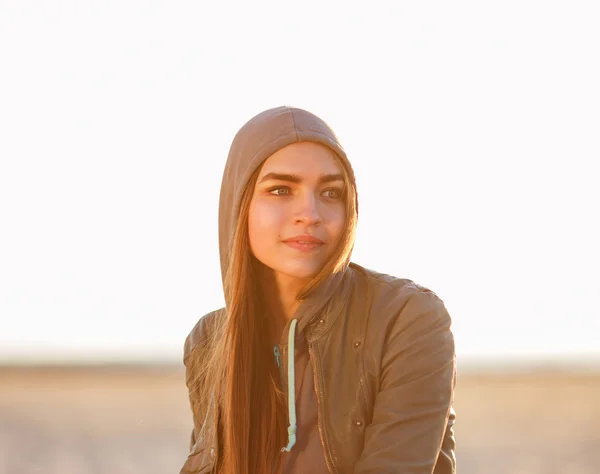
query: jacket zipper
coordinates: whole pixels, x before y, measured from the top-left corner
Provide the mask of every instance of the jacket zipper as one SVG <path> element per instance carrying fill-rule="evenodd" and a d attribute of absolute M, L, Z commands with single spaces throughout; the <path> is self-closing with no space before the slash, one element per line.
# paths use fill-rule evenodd
<path fill-rule="evenodd" d="M 279 369 L 281 366 L 281 360 L 280 351 L 278 345 L 274 345 L 274 355 L 276 364 Z"/>
<path fill-rule="evenodd" d="M 281 386 L 284 391 L 286 389 L 285 384 L 284 375 L 282 367 L 281 355 L 281 351 L 278 344 L 276 344 L 273 348 L 274 355 L 276 366 L 277 366 L 279 370 L 278 371 L 280 376 Z"/>
<path fill-rule="evenodd" d="M 329 459 L 329 451 L 326 449 L 325 444 L 324 435 L 320 419 L 321 408 L 320 395 L 321 394 L 319 382 L 319 367 L 315 367 L 317 363 L 313 356 L 312 347 L 312 343 L 309 343 L 308 346 L 309 356 L 310 360 L 313 365 L 313 373 L 314 381 L 316 392 L 318 415 L 317 420 L 317 424 L 324 455 L 327 468 L 330 473 L 337 472 L 333 467 L 333 461 Z"/>

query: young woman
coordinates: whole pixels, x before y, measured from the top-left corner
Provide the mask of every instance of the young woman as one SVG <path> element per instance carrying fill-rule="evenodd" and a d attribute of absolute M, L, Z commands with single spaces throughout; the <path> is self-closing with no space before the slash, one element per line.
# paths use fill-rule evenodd
<path fill-rule="evenodd" d="M 350 262 L 358 216 L 358 201 L 353 171 L 345 152 L 327 124 L 313 114 L 297 108 L 280 107 L 262 112 L 245 124 L 233 139 L 222 181 L 219 215 L 220 259 L 226 307 L 201 317 L 185 341 L 184 360 L 194 423 L 189 454 L 181 473 L 267 474 L 274 473 L 375 473 L 448 474 L 455 473 L 453 392 L 455 384 L 455 353 L 448 312 L 435 293 L 413 282 L 368 270 Z"/>

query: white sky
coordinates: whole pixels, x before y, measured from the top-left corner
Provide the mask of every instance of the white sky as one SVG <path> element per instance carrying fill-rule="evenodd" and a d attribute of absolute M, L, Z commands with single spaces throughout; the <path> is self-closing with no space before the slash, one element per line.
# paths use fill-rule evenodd
<path fill-rule="evenodd" d="M 353 260 L 366 267 L 412 279 L 433 289 L 445 302 L 453 318 L 459 359 L 600 358 L 599 254 L 600 62 L 600 5 L 597 1 L 411 2 L 287 2 L 47 1 L 30 2 L 1 0 L 0 5 L 0 362 L 105 359 L 179 359 L 184 338 L 199 316 L 222 305 L 217 240 L 218 191 L 228 148 L 237 129 L 256 112 L 281 104 L 301 106 L 323 117 L 337 132 L 355 168 L 359 185 L 360 226 Z"/>

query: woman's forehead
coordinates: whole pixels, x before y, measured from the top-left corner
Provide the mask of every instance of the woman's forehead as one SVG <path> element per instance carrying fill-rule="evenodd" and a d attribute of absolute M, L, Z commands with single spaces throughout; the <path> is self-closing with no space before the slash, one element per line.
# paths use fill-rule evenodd
<path fill-rule="evenodd" d="M 338 174 L 342 172 L 342 169 L 336 154 L 329 148 L 316 142 L 299 142 L 287 146 L 279 150 L 266 159 L 261 169 L 259 176 L 274 172 L 306 175 L 311 174 L 319 175 L 326 174 Z"/>

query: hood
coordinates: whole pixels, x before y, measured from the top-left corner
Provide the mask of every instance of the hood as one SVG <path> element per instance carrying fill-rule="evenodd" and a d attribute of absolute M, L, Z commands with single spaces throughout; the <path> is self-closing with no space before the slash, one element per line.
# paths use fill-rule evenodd
<path fill-rule="evenodd" d="M 353 184 L 355 184 L 354 174 L 345 152 L 331 128 L 320 118 L 305 110 L 286 106 L 281 106 L 264 111 L 250 119 L 236 134 L 231 145 L 222 180 L 219 207 L 219 244 L 221 271 L 223 282 L 228 267 L 233 238 L 240 211 L 241 198 L 251 176 L 269 156 L 285 146 L 299 142 L 310 141 L 322 144 L 333 150 L 339 157 Z"/>

